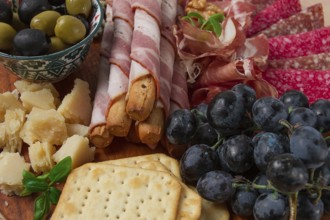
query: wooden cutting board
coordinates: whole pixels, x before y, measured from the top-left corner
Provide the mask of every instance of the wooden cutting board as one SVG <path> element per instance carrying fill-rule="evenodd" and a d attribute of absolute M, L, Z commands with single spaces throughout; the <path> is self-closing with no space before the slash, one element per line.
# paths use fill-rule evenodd
<path fill-rule="evenodd" d="M 98 66 L 100 43 L 97 39 L 92 46 L 86 59 L 78 70 L 67 78 L 60 82 L 54 84 L 62 97 L 69 92 L 73 86 L 73 82 L 75 78 L 80 78 L 90 83 L 91 97 L 94 97 L 96 86 Z M 114 159 L 153 153 L 160 152 L 166 153 L 164 149 L 160 146 L 153 150 L 144 145 L 128 143 L 125 139 L 115 139 L 110 146 L 104 149 L 97 149 L 95 161 L 102 161 L 110 159 Z M 26 220 L 33 219 L 33 202 L 36 197 L 23 197 L 13 196 L 9 197 L 0 193 L 0 220 L 4 218 L 8 220 Z M 19 78 L 7 70 L 0 64 L 0 92 L 11 91 L 14 89 L 13 83 Z M 28 161 L 26 150 L 27 145 L 23 149 L 23 153 Z"/>

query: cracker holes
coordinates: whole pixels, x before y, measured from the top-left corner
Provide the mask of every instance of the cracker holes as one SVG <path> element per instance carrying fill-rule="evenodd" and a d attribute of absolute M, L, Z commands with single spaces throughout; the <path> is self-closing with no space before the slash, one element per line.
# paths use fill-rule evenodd
<path fill-rule="evenodd" d="M 91 193 L 91 189 L 88 187 L 86 191 L 89 193 L 90 191 Z"/>
<path fill-rule="evenodd" d="M 158 198 L 158 202 L 162 202 L 162 198 Z"/>
<path fill-rule="evenodd" d="M 79 215 L 82 215 L 82 211 L 80 209 L 78 212 Z"/>
<path fill-rule="evenodd" d="M 77 187 L 77 191 L 80 191 L 82 189 L 79 187 Z"/>
<path fill-rule="evenodd" d="M 131 196 L 130 193 L 125 194 L 128 196 L 126 197 L 130 197 Z"/>
<path fill-rule="evenodd" d="M 152 200 L 152 196 L 149 196 L 148 199 L 151 200 Z"/>
<path fill-rule="evenodd" d="M 83 207 L 85 207 L 85 203 L 84 202 L 80 205 Z"/>
<path fill-rule="evenodd" d="M 115 173 L 115 169 L 112 169 L 111 172 L 114 173 Z"/>
<path fill-rule="evenodd" d="M 141 199 L 140 202 L 142 205 L 144 203 L 144 199 Z"/>
<path fill-rule="evenodd" d="M 111 195 L 112 193 L 111 189 L 110 191 L 109 189 L 108 194 Z"/>
<path fill-rule="evenodd" d="M 166 213 L 166 209 L 163 209 L 163 213 Z"/>
<path fill-rule="evenodd" d="M 95 191 L 98 193 L 100 193 L 100 190 L 98 189 Z"/>
<path fill-rule="evenodd" d="M 116 219 L 120 219 L 120 216 L 118 215 L 116 215 Z"/>
<path fill-rule="evenodd" d="M 88 198 L 88 196 L 86 195 L 84 195 L 84 199 L 87 200 Z"/>
<path fill-rule="evenodd" d="M 126 206 L 128 204 L 128 200 L 125 200 L 124 203 Z"/>
<path fill-rule="evenodd" d="M 98 176 L 97 181 L 98 182 L 100 182 L 100 178 Z"/>
<path fill-rule="evenodd" d="M 104 216 L 107 218 L 109 218 L 110 217 L 108 213 Z"/>
<path fill-rule="evenodd" d="M 120 184 L 123 185 L 124 185 L 125 182 L 124 181 L 120 181 Z"/>
<path fill-rule="evenodd" d="M 168 197 L 170 195 L 170 191 L 167 191 L 166 194 Z"/>
<path fill-rule="evenodd" d="M 105 201 L 108 202 L 109 202 L 109 198 L 106 198 Z"/>
<path fill-rule="evenodd" d="M 122 208 L 122 212 L 126 212 L 126 209 L 124 208 Z"/>
<path fill-rule="evenodd" d="M 103 208 L 104 210 L 108 209 L 108 206 L 106 204 Z"/>

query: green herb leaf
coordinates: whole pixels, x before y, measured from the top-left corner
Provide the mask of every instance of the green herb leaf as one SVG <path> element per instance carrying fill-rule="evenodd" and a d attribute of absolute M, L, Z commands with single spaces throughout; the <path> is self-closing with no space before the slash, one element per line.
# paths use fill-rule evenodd
<path fill-rule="evenodd" d="M 45 173 L 42 175 L 36 177 L 39 179 L 46 180 L 48 178 L 49 174 L 50 173 Z"/>
<path fill-rule="evenodd" d="M 51 185 L 56 182 L 60 182 L 64 181 L 70 172 L 72 167 L 72 160 L 70 156 L 68 156 L 62 160 L 52 168 L 49 174 L 48 178 L 49 178 L 51 182 L 50 185 Z"/>
<path fill-rule="evenodd" d="M 61 194 L 61 191 L 58 189 L 54 187 L 50 187 L 49 191 L 49 195 L 51 203 L 55 205 L 58 203 L 59 198 Z"/>
<path fill-rule="evenodd" d="M 199 25 L 203 24 L 205 21 L 204 17 L 200 14 L 196 12 L 191 12 L 186 15 L 187 16 L 181 17 L 184 19 L 188 21 L 191 25 L 196 26 L 194 21 L 193 18 L 197 18 L 197 21 Z"/>
<path fill-rule="evenodd" d="M 27 181 L 36 179 L 36 176 L 32 173 L 26 170 L 23 170 L 23 175 L 22 173 L 23 177 L 23 185 L 25 181 Z"/>
<path fill-rule="evenodd" d="M 49 186 L 47 181 L 45 180 L 34 178 L 36 179 L 32 179 L 25 181 L 24 185 L 23 185 L 25 189 L 29 192 L 43 192 L 47 190 Z"/>
<path fill-rule="evenodd" d="M 215 33 L 218 38 L 220 36 L 222 31 L 222 27 L 218 20 L 213 19 L 209 18 L 211 19 L 209 20 L 211 25 L 212 25 L 214 33 Z"/>
<path fill-rule="evenodd" d="M 47 191 L 46 191 L 36 198 L 34 206 L 34 220 L 43 220 L 48 212 L 50 208 L 50 201 L 49 196 Z"/>

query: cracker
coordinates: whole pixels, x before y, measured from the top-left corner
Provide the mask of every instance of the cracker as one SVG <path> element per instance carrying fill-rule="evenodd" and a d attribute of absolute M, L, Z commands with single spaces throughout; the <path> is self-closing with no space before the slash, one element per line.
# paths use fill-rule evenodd
<path fill-rule="evenodd" d="M 143 161 L 158 161 L 162 163 L 166 168 L 170 170 L 171 174 L 172 173 L 181 180 L 179 165 L 179 162 L 175 159 L 164 154 L 160 153 L 155 153 L 157 154 L 153 154 L 138 156 L 126 158 L 121 159 L 111 160 L 100 162 L 103 163 L 108 164 L 112 164 L 126 166 L 133 165 Z"/>
<path fill-rule="evenodd" d="M 176 219 L 177 210 L 181 192 L 181 184 L 173 177 L 169 173 L 138 168 L 118 166 L 110 164 L 94 163 L 88 163 L 72 171 L 68 178 L 63 190 L 57 206 L 51 219 L 70 219 L 125 219 L 129 220 L 134 219 L 165 219 L 167 220 Z"/>
<path fill-rule="evenodd" d="M 224 203 L 220 203 L 220 204 L 202 199 L 202 213 L 200 219 L 201 220 L 210 220 L 208 219 L 217 220 L 228 220 L 230 219 L 230 215 L 228 210 L 225 204 Z"/>

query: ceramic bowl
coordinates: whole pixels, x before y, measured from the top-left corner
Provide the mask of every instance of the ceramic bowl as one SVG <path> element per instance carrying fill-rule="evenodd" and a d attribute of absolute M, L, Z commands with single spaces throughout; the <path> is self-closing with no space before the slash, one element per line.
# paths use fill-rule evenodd
<path fill-rule="evenodd" d="M 102 24 L 103 16 L 103 8 L 98 0 L 92 0 L 92 14 L 90 20 L 90 30 L 87 36 L 79 42 L 64 50 L 50 54 L 38 56 L 16 56 L 0 52 L 0 62 L 8 69 L 19 77 L 26 80 L 37 82 L 57 82 L 62 80 L 68 76 L 77 69 L 84 60 L 89 50 L 95 36 L 98 32 Z"/>

